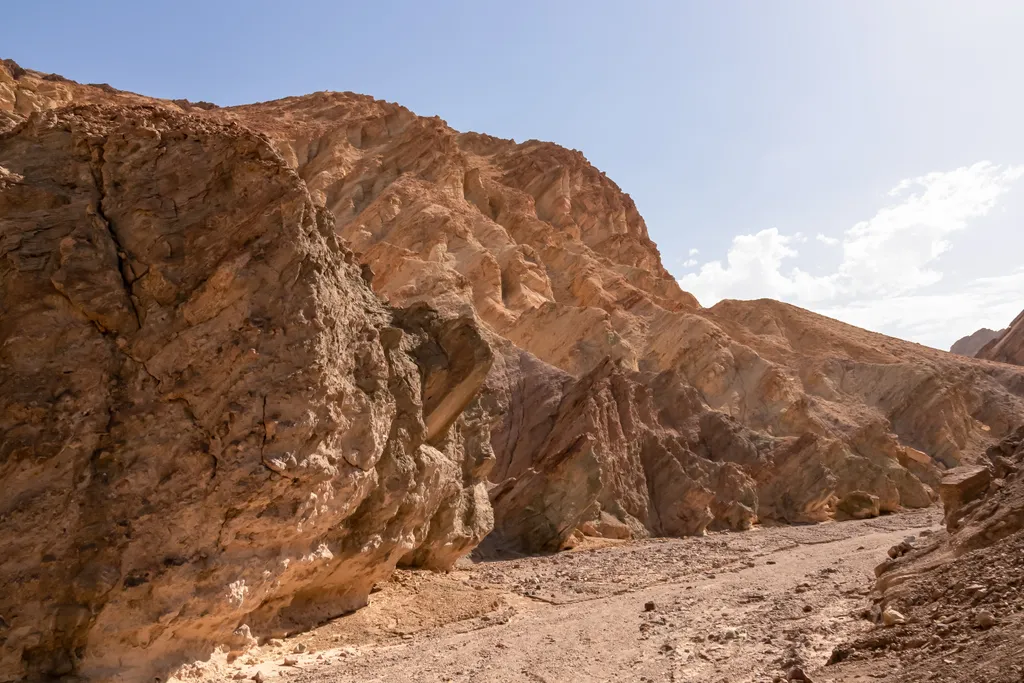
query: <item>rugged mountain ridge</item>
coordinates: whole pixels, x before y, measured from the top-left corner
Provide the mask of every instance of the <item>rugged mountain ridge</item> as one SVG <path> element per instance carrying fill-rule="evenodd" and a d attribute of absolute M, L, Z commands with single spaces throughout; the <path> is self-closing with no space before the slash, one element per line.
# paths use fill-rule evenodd
<path fill-rule="evenodd" d="M 613 536 L 700 534 L 708 525 L 744 529 L 760 519 L 815 522 L 838 514 L 844 501 L 873 501 L 874 511 L 930 505 L 943 468 L 965 462 L 1016 426 L 1024 413 L 1024 369 L 949 355 L 868 332 L 775 301 L 725 302 L 705 310 L 669 276 L 632 200 L 578 152 L 537 141 L 522 143 L 452 130 L 442 120 L 352 93 L 324 93 L 232 108 L 149 98 L 24 70 L 8 62 L 0 68 L 4 312 L 2 386 L 15 403 L 5 407 L 3 476 L 20 487 L 11 528 L 44 530 L 11 540 L 0 573 L 25 589 L 0 608 L 22 616 L 4 643 L 3 670 L 114 676 L 116 658 L 133 676 L 202 650 L 244 624 L 259 637 L 303 626 L 360 606 L 371 586 L 399 562 L 443 568 L 485 538 L 497 549 L 558 550 L 580 533 Z M 66 527 L 40 521 L 59 492 L 89 514 Z M 153 540 L 182 546 L 169 563 L 145 551 Z M 117 522 L 94 520 L 114 499 Z M 57 554 L 42 549 L 63 534 Z"/>
<path fill-rule="evenodd" d="M 1024 365 L 1024 311 L 1022 311 L 1004 331 L 996 338 L 990 341 L 978 351 L 977 357 L 989 360 L 1020 365 Z"/>
<path fill-rule="evenodd" d="M 986 328 L 982 328 L 969 335 L 957 340 L 950 348 L 951 353 L 972 357 L 977 357 L 979 351 L 990 342 L 999 338 L 1006 330 L 1001 330 L 997 331 Z"/>

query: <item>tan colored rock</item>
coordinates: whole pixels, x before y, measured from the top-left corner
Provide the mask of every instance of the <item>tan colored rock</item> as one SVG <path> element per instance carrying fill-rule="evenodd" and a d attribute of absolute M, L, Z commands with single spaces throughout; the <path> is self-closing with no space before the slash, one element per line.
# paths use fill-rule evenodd
<path fill-rule="evenodd" d="M 891 549 L 892 559 L 886 559 L 875 571 L 877 579 L 872 596 L 875 614 L 889 612 L 889 605 L 926 606 L 925 613 L 907 622 L 906 633 L 915 639 L 929 643 L 936 655 L 934 659 L 908 660 L 898 656 L 896 650 L 878 652 L 879 642 L 886 642 L 888 636 L 871 631 L 840 647 L 847 651 L 876 651 L 875 666 L 897 666 L 907 680 L 925 680 L 933 676 L 936 662 L 949 664 L 949 647 L 956 643 L 956 656 L 961 668 L 948 670 L 962 678 L 998 678 L 1003 671 L 1012 671 L 1019 658 L 1019 643 L 1022 633 L 1021 624 L 1002 616 L 1021 611 L 1023 599 L 1018 588 L 1024 551 L 1024 478 L 1019 475 L 1024 463 L 1024 424 L 986 452 L 988 461 L 999 461 L 1012 468 L 1001 485 L 981 485 L 988 478 L 981 468 L 963 468 L 950 472 L 943 485 L 943 498 L 956 509 L 957 522 L 947 534 L 930 534 L 920 550 L 912 552 L 911 537 Z M 998 627 L 999 638 L 980 638 L 977 630 Z M 852 673 L 838 665 L 834 673 L 841 679 L 850 678 Z"/>
<path fill-rule="evenodd" d="M 954 529 L 960 516 L 961 511 L 965 505 L 979 498 L 988 488 L 992 480 L 991 472 L 986 466 L 973 466 L 956 468 L 946 473 L 943 478 L 939 490 L 944 509 L 944 513 L 947 526 L 950 530 Z"/>
<path fill-rule="evenodd" d="M 474 545 L 490 526 L 489 496 L 497 531 L 487 542 L 527 549 L 558 549 L 584 524 L 635 536 L 699 534 L 712 527 L 744 529 L 760 520 L 819 521 L 835 515 L 835 501 L 857 490 L 879 497 L 879 510 L 931 505 L 942 468 L 971 463 L 1024 415 L 1024 369 L 954 356 L 854 328 L 777 301 L 726 301 L 706 310 L 667 273 L 634 202 L 578 152 L 535 140 L 522 143 L 452 130 L 444 121 L 352 93 L 324 93 L 232 108 L 146 98 L 103 86 L 86 86 L 4 64 L 0 74 L 0 158 L 4 229 L 4 380 L 19 390 L 0 395 L 10 486 L 30 510 L 61 509 L 77 520 L 69 537 L 96 534 L 139 539 L 175 548 L 166 573 L 170 597 L 137 599 L 141 614 L 123 612 L 125 602 L 162 586 L 145 558 L 87 561 L 80 568 L 47 568 L 47 581 L 69 595 L 61 633 L 8 639 L 2 666 L 103 668 L 131 641 L 133 673 L 179 651 L 200 649 L 245 621 L 256 634 L 283 632 L 361 605 L 372 582 L 399 562 L 443 568 Z M 4 570 L 23 578 L 45 555 L 18 523 Z M 48 475 L 65 492 L 84 486 L 83 512 L 37 482 L 58 452 L 63 464 Z M 87 664 L 52 659 L 88 635 Z M 231 606 L 198 618 L 207 595 L 230 595 Z M 98 614 L 70 576 L 85 571 L 85 595 L 105 597 Z M 138 563 L 144 573 L 131 575 L 131 595 L 109 589 Z M 404 313 L 379 304 L 366 283 Z"/>
<path fill-rule="evenodd" d="M 757 507 L 743 487 L 703 465 L 687 469 L 687 523 L 669 526 L 694 533 L 715 522 L 742 528 L 760 517 L 812 520 L 834 515 L 831 499 L 859 489 L 879 497 L 882 511 L 931 505 L 942 467 L 954 466 L 1007 431 L 1023 405 L 1017 371 L 978 370 L 984 365 L 870 333 L 776 302 L 726 302 L 704 310 L 667 275 L 632 201 L 577 153 L 536 141 L 519 144 L 473 133 L 458 133 L 439 120 L 417 117 L 401 107 L 350 94 L 320 93 L 312 96 L 217 111 L 266 132 L 338 217 L 341 234 L 375 270 L 374 289 L 397 304 L 426 300 L 444 310 L 473 311 L 495 336 L 582 381 L 607 358 L 643 378 L 671 372 L 672 381 L 695 388 L 700 411 L 713 410 L 734 417 L 759 436 L 761 456 L 809 433 L 818 438 L 778 457 L 814 491 L 804 503 Z M 601 478 L 601 508 L 635 530 L 653 533 L 637 500 L 639 487 L 618 482 L 640 480 L 643 459 L 625 449 L 604 449 L 594 457 L 614 475 Z M 505 453 L 496 440 L 495 495 L 523 500 L 526 483 L 506 481 Z M 781 501 L 783 491 L 755 457 L 739 470 Z M 578 480 L 564 500 L 577 516 L 589 495 Z M 657 407 L 647 427 L 658 434 L 680 434 Z M 528 403 L 519 411 L 497 412 L 506 421 L 551 413 Z M 707 455 L 684 435 L 688 450 L 702 459 Z M 499 386 L 494 370 L 487 386 Z M 606 435 L 596 428 L 598 445 Z"/>
<path fill-rule="evenodd" d="M 877 517 L 880 513 L 880 502 L 878 496 L 861 491 L 854 491 L 847 494 L 838 502 L 837 509 L 852 519 L 864 519 L 873 517 Z"/>
<path fill-rule="evenodd" d="M 78 675 L 91 680 L 152 680 L 185 659 L 204 656 L 219 644 L 244 648 L 255 637 L 292 632 L 365 605 L 370 589 L 401 561 L 443 568 L 473 547 L 491 528 L 492 518 L 482 479 L 493 460 L 487 424 L 462 413 L 486 378 L 492 355 L 471 318 L 444 318 L 424 305 L 402 310 L 384 306 L 361 279 L 358 264 L 337 239 L 332 216 L 312 200 L 305 185 L 264 138 L 233 124 L 178 113 L 169 108 L 84 105 L 43 111 L 0 137 L 0 251 L 0 476 L 5 481 L 0 511 L 0 607 L 5 629 L 0 652 L 0 679 Z"/>
<path fill-rule="evenodd" d="M 881 618 L 883 626 L 888 627 L 903 624 L 907 621 L 904 615 L 891 607 L 887 607 L 882 613 Z"/>

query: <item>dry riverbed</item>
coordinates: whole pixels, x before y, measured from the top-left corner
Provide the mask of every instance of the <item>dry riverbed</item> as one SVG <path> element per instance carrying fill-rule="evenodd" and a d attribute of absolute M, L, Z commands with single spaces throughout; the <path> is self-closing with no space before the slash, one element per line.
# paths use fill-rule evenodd
<path fill-rule="evenodd" d="M 815 682 L 838 680 L 826 665 L 833 647 L 871 628 L 861 614 L 874 579 L 873 568 L 885 558 L 886 550 L 908 536 L 939 529 L 940 513 L 934 508 L 867 520 L 794 527 L 763 527 L 744 533 L 713 533 L 706 537 L 597 544 L 549 556 L 462 563 L 450 574 L 401 571 L 374 593 L 367 608 L 299 636 L 258 646 L 229 663 L 225 654 L 183 668 L 172 681 L 256 680 L 304 683 L 422 681 L 426 682 L 697 681 L 771 681 L 799 667 Z M 898 671 L 874 671 L 865 680 L 899 680 Z M 843 680 L 859 680 L 847 668 Z"/>

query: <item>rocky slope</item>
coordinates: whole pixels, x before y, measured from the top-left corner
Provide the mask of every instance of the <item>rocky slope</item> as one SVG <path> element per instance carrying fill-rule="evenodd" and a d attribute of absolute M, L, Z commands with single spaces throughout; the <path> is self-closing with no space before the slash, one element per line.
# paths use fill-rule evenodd
<path fill-rule="evenodd" d="M 958 340 L 951 346 L 950 352 L 960 355 L 972 357 L 976 357 L 979 351 L 990 342 L 999 338 L 1006 330 L 995 331 L 987 328 L 982 328 L 973 333 Z"/>
<path fill-rule="evenodd" d="M 1002 334 L 989 342 L 977 352 L 977 357 L 989 360 L 1020 365 L 1024 365 L 1024 311 L 1022 311 Z"/>
<path fill-rule="evenodd" d="M 444 567 L 476 545 L 493 524 L 490 549 L 557 550 L 585 534 L 615 537 L 698 534 L 710 527 L 743 529 L 762 519 L 799 522 L 930 505 L 943 469 L 970 460 L 1024 417 L 1024 368 L 954 356 L 851 327 L 775 301 L 725 302 L 705 310 L 669 276 L 632 200 L 578 152 L 536 141 L 521 143 L 456 130 L 392 104 L 349 93 L 325 93 L 233 108 L 157 100 L 31 72 L 9 62 L 0 67 L 3 274 L 2 474 L 15 492 L 4 510 L 3 583 L 22 587 L 0 604 L 8 628 L 0 671 L 142 675 L 245 624 L 258 636 L 298 628 L 363 604 L 370 586 L 399 562 Z"/>
<path fill-rule="evenodd" d="M 949 472 L 942 485 L 947 533 L 905 543 L 890 550 L 890 557 L 876 569 L 873 616 L 880 624 L 875 631 L 836 651 L 832 660 L 844 660 L 835 672 L 841 681 L 879 661 L 890 661 L 900 672 L 890 680 L 909 681 L 930 680 L 1016 682 L 1024 679 L 1024 426 L 987 451 L 986 464 Z"/>

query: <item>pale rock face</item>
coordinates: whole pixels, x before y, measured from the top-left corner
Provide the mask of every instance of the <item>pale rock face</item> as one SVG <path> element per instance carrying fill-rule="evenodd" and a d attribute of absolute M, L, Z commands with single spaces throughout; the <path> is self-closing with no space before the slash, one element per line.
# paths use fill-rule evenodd
<path fill-rule="evenodd" d="M 493 460 L 487 421 L 463 412 L 486 378 L 493 357 L 471 318 L 444 318 L 424 305 L 396 310 L 382 304 L 360 277 L 359 265 L 337 239 L 332 215 L 312 201 L 304 184 L 266 139 L 230 123 L 176 113 L 168 108 L 83 105 L 34 114 L 0 136 L 0 444 L 0 476 L 5 484 L 0 509 L 0 607 L 5 629 L 0 654 L 0 679 L 77 674 L 92 680 L 149 681 L 186 657 L 202 656 L 219 643 L 289 632 L 361 607 L 374 584 L 400 563 L 445 568 L 476 545 L 494 523 L 483 480 Z"/>

